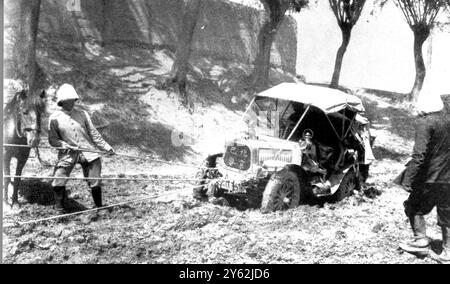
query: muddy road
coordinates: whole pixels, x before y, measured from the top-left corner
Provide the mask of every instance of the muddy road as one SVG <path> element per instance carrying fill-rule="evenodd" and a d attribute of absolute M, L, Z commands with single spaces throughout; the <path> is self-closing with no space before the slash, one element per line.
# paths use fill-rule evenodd
<path fill-rule="evenodd" d="M 393 187 L 388 182 L 394 172 L 384 174 L 382 179 L 369 178 L 369 187 L 338 203 L 320 202 L 314 205 L 304 205 L 288 211 L 264 214 L 257 209 L 240 210 L 214 202 L 202 203 L 195 201 L 191 196 L 192 182 L 166 182 L 152 183 L 128 181 L 104 182 L 106 204 L 111 204 L 153 196 L 149 200 L 120 206 L 105 210 L 33 224 L 4 228 L 4 262 L 9 263 L 429 263 L 434 263 L 428 259 L 421 260 L 398 250 L 398 242 L 410 235 L 407 220 L 403 214 L 402 203 L 407 195 L 401 188 Z M 4 225 L 12 224 L 16 221 L 27 221 L 55 215 L 49 181 L 27 180 L 22 190 L 21 207 L 13 209 L 5 208 Z M 71 181 L 69 185 L 69 203 L 73 211 L 91 208 L 93 204 L 87 186 L 81 181 Z M 374 172 L 385 166 L 381 161 L 374 165 Z M 431 226 L 435 223 L 434 213 L 427 219 Z M 431 236 L 439 237 L 439 232 L 432 232 Z M 167 178 L 175 176 L 158 176 L 158 178 Z"/>

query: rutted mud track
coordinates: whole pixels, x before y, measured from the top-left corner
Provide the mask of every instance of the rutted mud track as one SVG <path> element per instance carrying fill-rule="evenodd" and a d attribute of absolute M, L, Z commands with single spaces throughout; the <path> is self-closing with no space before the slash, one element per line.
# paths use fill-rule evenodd
<path fill-rule="evenodd" d="M 377 187 L 357 194 L 339 203 L 329 203 L 314 205 L 305 205 L 289 211 L 263 214 L 257 209 L 239 210 L 231 207 L 197 202 L 191 198 L 191 186 L 185 182 L 152 184 L 141 182 L 105 182 L 105 200 L 110 204 L 141 198 L 147 195 L 163 195 L 163 197 L 101 211 L 97 214 L 88 214 L 35 224 L 4 229 L 4 250 L 6 263 L 355 263 L 415 263 L 432 262 L 428 259 L 420 260 L 407 254 L 402 254 L 397 248 L 398 242 L 410 234 L 402 210 L 401 202 L 407 196 L 400 188 L 388 188 L 385 182 L 371 180 L 377 183 Z M 28 190 L 23 190 L 22 207 L 6 214 L 4 224 L 15 220 L 25 221 L 55 215 L 48 183 L 32 180 L 27 183 Z M 86 185 L 82 182 L 74 181 L 70 183 L 70 205 L 80 207 L 73 210 L 92 207 L 92 201 Z M 429 221 L 434 222 L 432 216 Z"/>

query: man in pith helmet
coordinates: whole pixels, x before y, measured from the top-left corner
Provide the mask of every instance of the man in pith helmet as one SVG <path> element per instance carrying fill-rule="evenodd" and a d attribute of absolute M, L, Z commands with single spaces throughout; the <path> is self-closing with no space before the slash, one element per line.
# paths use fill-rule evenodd
<path fill-rule="evenodd" d="M 60 148 L 58 155 L 58 164 L 55 166 L 54 177 L 69 177 L 72 170 L 77 163 L 81 164 L 84 176 L 96 178 L 100 177 L 102 164 L 100 154 L 89 151 L 103 151 L 112 154 L 116 154 L 113 149 L 103 138 L 94 126 L 88 113 L 76 107 L 75 103 L 80 99 L 74 87 L 69 84 L 64 84 L 57 90 L 57 104 L 60 108 L 51 115 L 49 119 L 49 142 L 51 146 Z M 55 209 L 62 212 L 65 208 L 66 186 L 67 180 L 61 179 L 54 179 L 52 183 L 55 199 Z M 96 207 L 102 207 L 102 193 L 100 180 L 92 179 L 94 180 L 88 180 L 88 184 L 91 189 L 92 196 Z"/>

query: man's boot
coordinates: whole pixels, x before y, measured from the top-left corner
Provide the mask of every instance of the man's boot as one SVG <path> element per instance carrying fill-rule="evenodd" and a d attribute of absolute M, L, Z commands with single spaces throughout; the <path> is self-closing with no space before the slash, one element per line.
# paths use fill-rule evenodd
<path fill-rule="evenodd" d="M 55 210 L 63 212 L 65 208 L 64 200 L 65 202 L 66 187 L 64 186 L 54 186 L 53 188 L 55 203 L 55 207 L 54 205 Z"/>
<path fill-rule="evenodd" d="M 102 200 L 102 194 L 101 187 L 99 186 L 95 187 L 94 186 L 91 190 L 92 196 L 96 207 L 101 208 L 99 207 L 103 207 Z"/>
<path fill-rule="evenodd" d="M 428 254 L 429 251 L 430 241 L 426 235 L 426 222 L 424 216 L 417 215 L 409 217 L 410 222 L 414 235 L 414 239 L 411 241 L 403 243 L 399 245 L 402 250 L 409 253 L 421 255 L 423 256 Z"/>
<path fill-rule="evenodd" d="M 442 232 L 443 249 L 437 260 L 441 263 L 444 264 L 450 264 L 450 228 L 448 227 L 441 226 Z"/>

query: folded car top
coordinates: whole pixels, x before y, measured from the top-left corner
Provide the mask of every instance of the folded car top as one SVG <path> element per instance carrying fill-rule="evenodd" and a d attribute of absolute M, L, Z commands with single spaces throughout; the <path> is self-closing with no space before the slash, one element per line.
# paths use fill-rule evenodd
<path fill-rule="evenodd" d="M 326 113 L 335 113 L 345 109 L 351 110 L 355 112 L 363 112 L 364 108 L 361 100 L 357 97 L 338 90 L 325 87 L 300 83 L 282 83 L 277 85 L 258 94 L 258 96 L 265 97 L 287 100 L 288 101 L 293 101 L 314 106 L 322 110 Z"/>

